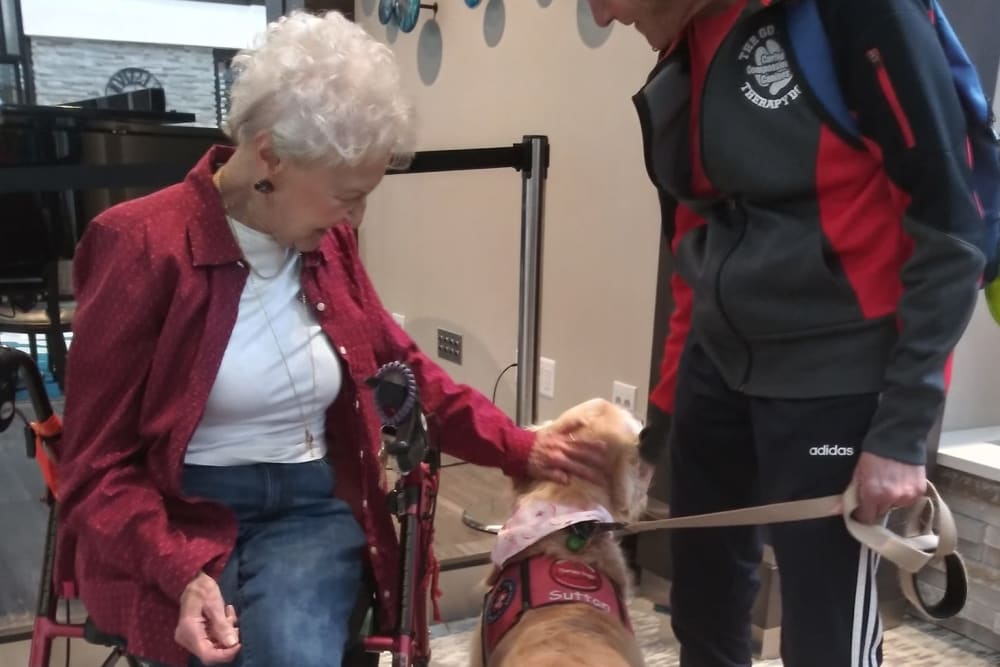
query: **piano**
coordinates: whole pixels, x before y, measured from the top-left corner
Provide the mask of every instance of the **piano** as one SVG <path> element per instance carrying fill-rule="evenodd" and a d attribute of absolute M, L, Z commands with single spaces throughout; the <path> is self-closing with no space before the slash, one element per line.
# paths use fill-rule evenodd
<path fill-rule="evenodd" d="M 58 266 L 61 260 L 70 260 L 88 221 L 110 206 L 180 181 L 213 143 L 227 143 L 227 139 L 218 128 L 193 126 L 194 115 L 167 110 L 163 90 L 151 89 L 51 106 L 0 105 L 0 296 L 6 297 L 0 309 L 0 332 L 17 330 L 12 321 L 21 313 L 41 299 L 53 329 L 47 332 L 50 368 L 60 381 L 65 352 L 53 320 L 60 320 Z"/>

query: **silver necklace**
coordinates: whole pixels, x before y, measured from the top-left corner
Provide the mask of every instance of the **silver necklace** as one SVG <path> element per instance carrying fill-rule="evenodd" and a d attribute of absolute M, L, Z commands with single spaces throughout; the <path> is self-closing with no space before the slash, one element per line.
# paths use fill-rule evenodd
<path fill-rule="evenodd" d="M 233 234 L 235 240 L 242 250 L 238 235 L 235 226 L 223 193 L 223 168 L 219 168 L 213 176 L 213 180 L 219 193 L 222 204 L 227 216 L 227 221 Z M 252 273 L 262 280 L 270 280 L 276 277 L 281 271 L 284 265 L 284 261 L 280 263 L 279 267 L 272 275 L 266 275 L 259 271 L 244 255 L 244 260 Z M 287 260 L 290 249 L 285 248 L 285 260 Z"/>
<path fill-rule="evenodd" d="M 313 452 L 314 437 L 308 425 L 302 400 L 299 394 L 286 356 L 274 329 L 272 321 L 266 307 L 256 280 L 251 272 L 248 277 L 256 299 L 263 313 L 273 340 L 281 358 L 291 388 L 295 399 L 304 431 L 304 440 L 309 452 Z M 308 356 L 310 361 L 312 387 L 311 392 L 314 402 L 316 398 L 316 381 L 315 364 L 311 340 L 307 333 Z"/>
<path fill-rule="evenodd" d="M 284 261 L 272 276 L 265 276 L 255 269 L 244 254 L 244 261 L 251 271 L 248 277 L 252 290 L 264 316 L 273 340 L 281 358 L 297 406 L 304 431 L 304 440 L 309 452 L 312 452 L 315 439 L 310 429 L 305 415 L 304 404 L 299 394 L 287 359 L 274 328 L 254 275 L 263 280 L 270 280 L 278 276 L 284 268 Z M 221 192 L 221 168 L 215 175 L 215 183 L 222 199 L 223 207 L 226 211 L 226 218 L 235 242 L 242 249 L 233 219 L 229 215 L 227 206 Z M 308 357 L 310 361 L 312 385 L 312 395 L 314 402 L 316 397 L 316 383 L 315 362 L 312 347 L 312 342 L 307 334 Z M 299 300 L 305 304 L 304 295 L 301 295 Z"/>
<path fill-rule="evenodd" d="M 269 281 L 275 278 L 280 274 L 288 260 L 291 249 L 285 248 L 285 254 L 277 269 L 270 275 L 266 275 L 255 267 L 244 254 L 243 259 L 252 274 L 257 276 L 260 280 Z M 227 220 L 234 237 L 242 252 L 242 246 L 232 217 L 228 215 L 227 209 Z"/>
<path fill-rule="evenodd" d="M 251 273 L 260 279 L 266 281 L 272 280 L 280 274 L 288 257 L 288 252 L 286 248 L 285 259 L 281 262 L 278 269 L 271 275 L 267 276 L 254 267 L 254 266 L 244 255 L 244 261 L 247 265 Z"/>

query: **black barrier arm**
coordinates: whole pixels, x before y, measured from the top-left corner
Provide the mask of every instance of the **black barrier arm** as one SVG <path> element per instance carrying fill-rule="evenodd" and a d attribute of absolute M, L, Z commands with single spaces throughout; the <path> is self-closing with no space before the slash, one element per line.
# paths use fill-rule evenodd
<path fill-rule="evenodd" d="M 83 164 L 0 167 L 0 193 L 19 192 L 81 190 L 133 187 L 157 187 L 170 185 L 183 180 L 191 166 L 162 163 L 142 163 L 138 164 Z M 400 169 L 387 169 L 387 175 L 502 169 L 509 168 L 528 173 L 532 168 L 530 144 L 523 143 L 507 147 L 429 151 L 422 151 L 415 153 L 408 167 Z M 543 168 L 547 168 L 547 153 Z"/>
<path fill-rule="evenodd" d="M 536 137 L 526 136 L 522 142 L 506 147 L 421 151 L 414 154 L 411 162 L 407 167 L 387 170 L 387 175 L 400 174 L 434 173 L 452 171 L 466 171 L 511 168 L 522 172 L 531 173 L 534 167 L 532 151 L 533 141 Z M 548 145 L 546 140 L 542 168 L 547 172 L 549 156 Z"/>
<path fill-rule="evenodd" d="M 387 170 L 387 174 L 408 174 L 512 168 L 520 170 L 523 165 L 523 157 L 518 144 L 511 147 L 425 151 L 415 153 L 409 165 L 404 168 Z"/>

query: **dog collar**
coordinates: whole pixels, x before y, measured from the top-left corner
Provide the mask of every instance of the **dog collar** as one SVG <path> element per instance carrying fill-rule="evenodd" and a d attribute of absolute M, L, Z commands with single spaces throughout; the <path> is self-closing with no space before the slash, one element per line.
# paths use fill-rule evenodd
<path fill-rule="evenodd" d="M 510 559 L 547 536 L 574 525 L 583 523 L 617 525 L 609 511 L 603 505 L 588 509 L 552 502 L 533 500 L 517 504 L 517 509 L 499 531 L 496 544 L 491 555 L 491 560 L 498 568 L 502 568 Z"/>

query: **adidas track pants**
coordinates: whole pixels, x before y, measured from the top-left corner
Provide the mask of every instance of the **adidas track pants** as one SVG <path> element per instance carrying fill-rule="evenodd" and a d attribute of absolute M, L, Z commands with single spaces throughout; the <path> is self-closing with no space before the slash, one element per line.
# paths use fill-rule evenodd
<path fill-rule="evenodd" d="M 756 571 L 762 555 L 762 539 L 766 537 L 775 550 L 781 587 L 782 614 L 781 651 L 785 667 L 874 667 L 881 664 L 882 628 L 878 613 L 875 583 L 876 557 L 849 536 L 840 518 L 835 518 L 770 526 L 766 535 L 758 528 L 704 529 L 679 530 L 672 535 L 672 625 L 681 645 L 681 667 L 743 667 L 751 665 L 751 610 L 759 585 Z M 848 485 L 878 399 L 876 394 L 805 400 L 780 400 L 750 397 L 730 390 L 703 351 L 696 344 L 688 346 L 680 365 L 670 447 L 672 514 L 679 516 L 841 493 Z"/>

